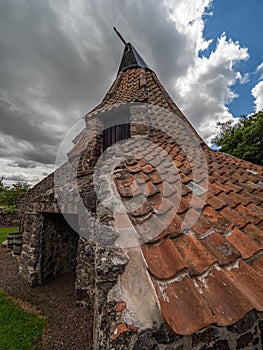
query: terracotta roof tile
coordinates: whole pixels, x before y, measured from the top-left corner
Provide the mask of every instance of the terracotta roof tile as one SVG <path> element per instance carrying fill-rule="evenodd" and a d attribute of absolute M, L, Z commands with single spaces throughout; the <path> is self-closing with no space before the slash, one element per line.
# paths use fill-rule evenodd
<path fill-rule="evenodd" d="M 251 220 L 250 219 L 243 216 L 242 214 L 235 210 L 230 207 L 224 207 L 221 211 L 220 209 L 220 214 L 225 218 L 226 218 L 240 228 L 251 222 Z"/>
<path fill-rule="evenodd" d="M 261 249 L 263 249 L 263 231 L 256 226 L 252 224 L 249 224 L 242 228 L 242 231 L 248 235 L 253 241 L 257 243 L 258 247 Z"/>
<path fill-rule="evenodd" d="M 247 262 L 255 271 L 263 277 L 263 252 L 261 251 L 260 253 L 256 255 L 251 259 L 248 261 Z"/>
<path fill-rule="evenodd" d="M 174 244 L 180 252 L 183 258 L 186 262 L 189 268 L 191 275 L 195 275 L 200 274 L 207 270 L 210 266 L 216 262 L 216 259 L 202 244 L 193 234 L 183 234 L 173 239 Z"/>
<path fill-rule="evenodd" d="M 213 232 L 204 238 L 200 239 L 202 243 L 206 248 L 215 258 L 219 263 L 221 265 L 226 265 L 231 263 L 235 261 L 240 255 L 238 251 L 227 241 L 225 237 L 221 235 L 216 232 Z"/>
<path fill-rule="evenodd" d="M 263 219 L 263 217 L 260 212 L 260 216 L 259 213 L 260 209 L 256 210 L 256 211 L 252 209 L 248 206 L 246 207 L 240 204 L 233 208 L 242 215 L 250 222 L 251 222 L 256 225 L 262 221 Z M 255 207 L 254 208 L 255 210 Z"/>
<path fill-rule="evenodd" d="M 232 203 L 240 204 L 238 203 L 240 203 L 245 206 L 253 201 L 253 199 L 250 195 L 246 196 L 239 195 L 232 191 L 228 194 L 229 200 L 229 201 L 231 204 L 231 206 L 233 206 Z M 233 200 L 234 202 L 231 201 Z"/>
<path fill-rule="evenodd" d="M 239 197 L 242 197 L 242 204 L 245 205 L 244 202 L 245 201 L 249 203 L 250 202 L 252 202 L 258 205 L 262 205 L 263 201 L 263 197 L 262 196 L 258 196 L 254 194 L 251 194 L 246 191 L 242 190 L 242 191 L 243 192 L 239 193 Z M 230 193 L 230 196 L 234 196 L 234 193 Z"/>
<path fill-rule="evenodd" d="M 168 238 L 163 240 L 160 244 L 146 244 L 142 246 L 143 253 L 149 268 L 150 273 L 156 277 L 161 280 L 164 279 L 169 279 L 175 276 L 183 270 L 187 268 L 187 264 L 186 263 L 179 253 L 176 247 L 171 240 Z"/>
<path fill-rule="evenodd" d="M 232 282 L 232 284 L 236 286 L 245 297 L 251 304 L 255 308 L 260 311 L 263 311 L 263 288 L 262 290 L 263 282 L 263 277 L 259 275 L 256 271 L 245 262 L 240 260 L 238 264 L 238 267 L 234 267 L 225 271 L 225 272 L 228 277 Z"/>
<path fill-rule="evenodd" d="M 214 320 L 218 325 L 223 326 L 235 323 L 246 315 L 248 311 L 252 310 L 254 305 L 233 282 L 230 278 L 230 275 L 237 277 L 235 269 L 232 269 L 228 276 L 227 272 L 229 271 L 218 268 L 213 268 L 208 274 L 196 279 L 200 292 L 206 301 L 214 316 Z M 245 283 L 244 287 L 246 287 Z"/>
<path fill-rule="evenodd" d="M 214 318 L 211 311 L 205 301 L 196 288 L 192 279 L 187 275 L 185 275 L 172 282 L 165 283 L 157 282 L 154 278 L 153 280 L 160 303 L 162 315 L 164 319 L 172 330 L 176 333 L 186 335 L 191 334 L 214 322 Z"/>
<path fill-rule="evenodd" d="M 260 247 L 258 246 L 257 242 L 252 239 L 253 238 L 247 235 L 236 227 L 234 227 L 230 234 L 229 233 L 226 237 L 227 241 L 231 243 L 233 247 L 234 247 L 239 251 L 242 256 L 243 259 L 247 259 L 249 258 L 259 251 Z"/>
<path fill-rule="evenodd" d="M 207 203 L 208 203 L 210 207 L 214 208 L 216 210 L 221 209 L 226 206 L 228 205 L 225 201 L 225 200 L 220 198 L 221 193 L 217 196 L 213 195 L 211 192 L 208 192 L 207 195 Z M 234 202 L 234 207 L 236 204 L 236 202 Z"/>

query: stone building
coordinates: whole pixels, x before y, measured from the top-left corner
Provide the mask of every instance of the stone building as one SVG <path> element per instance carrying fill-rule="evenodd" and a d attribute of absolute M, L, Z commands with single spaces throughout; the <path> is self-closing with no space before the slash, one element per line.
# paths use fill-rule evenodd
<path fill-rule="evenodd" d="M 31 286 L 41 285 L 64 273 L 76 271 L 76 303 L 93 315 L 93 349 L 262 349 L 263 307 L 263 168 L 209 148 L 175 104 L 154 73 L 147 65 L 132 45 L 128 43 L 125 48 L 116 79 L 100 104 L 85 116 L 86 127 L 75 139 L 67 161 L 28 192 L 17 205 L 24 220 L 22 226 L 24 243 L 21 256 L 20 271 Z"/>

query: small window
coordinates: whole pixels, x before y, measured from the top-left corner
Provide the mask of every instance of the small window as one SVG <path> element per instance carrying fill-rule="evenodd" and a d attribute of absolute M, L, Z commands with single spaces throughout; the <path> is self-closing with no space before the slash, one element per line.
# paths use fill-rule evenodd
<path fill-rule="evenodd" d="M 113 144 L 118 142 L 129 138 L 130 136 L 130 114 L 129 109 L 124 109 L 126 110 L 120 110 L 113 113 L 104 115 L 103 118 L 104 129 L 103 132 L 103 151 L 104 151 Z"/>

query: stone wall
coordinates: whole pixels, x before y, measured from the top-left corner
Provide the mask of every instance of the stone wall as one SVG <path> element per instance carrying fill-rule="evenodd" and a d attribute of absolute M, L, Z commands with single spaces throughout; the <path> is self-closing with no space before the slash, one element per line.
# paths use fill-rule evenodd
<path fill-rule="evenodd" d="M 22 250 L 20 258 L 20 271 L 22 275 L 29 284 L 33 287 L 41 284 L 40 262 L 41 250 L 41 245 L 43 229 L 43 214 L 35 212 L 25 212 L 24 214 L 22 227 L 23 237 L 23 243 Z"/>
<path fill-rule="evenodd" d="M 156 345 L 153 349 L 158 350 L 168 350 L 172 349 L 179 350 L 186 350 L 190 349 L 195 350 L 231 350 L 242 349 L 261 350 L 263 347 L 263 328 L 262 330 L 263 322 L 263 314 L 252 311 L 248 314 L 240 321 L 231 326 L 225 327 L 219 327 L 211 326 L 193 335 L 183 337 L 174 343 Z M 137 349 L 144 349 L 140 347 Z"/>
<path fill-rule="evenodd" d="M 231 326 L 223 327 L 210 326 L 201 331 L 189 336 L 183 336 L 172 333 L 164 323 L 159 327 L 154 327 L 141 331 L 137 327 L 124 323 L 118 321 L 120 313 L 125 309 L 125 303 L 108 303 L 107 314 L 104 308 L 104 314 L 101 323 L 104 327 L 101 331 L 100 343 L 95 346 L 94 349 L 135 350 L 191 350 L 236 350 L 240 349 L 251 350 L 261 350 L 263 347 L 263 315 L 253 311 L 247 315 L 244 319 Z M 110 325 L 111 324 L 118 324 L 114 333 Z"/>
<path fill-rule="evenodd" d="M 20 218 L 17 212 L 4 212 L 1 208 L 0 210 L 0 226 L 19 226 L 20 222 Z"/>

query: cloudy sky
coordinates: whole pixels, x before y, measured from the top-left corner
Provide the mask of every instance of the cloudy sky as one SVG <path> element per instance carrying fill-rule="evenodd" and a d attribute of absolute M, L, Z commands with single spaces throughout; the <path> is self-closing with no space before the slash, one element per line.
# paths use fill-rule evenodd
<path fill-rule="evenodd" d="M 127 41 L 131 41 L 149 65 L 156 73 L 177 104 L 203 137 L 208 141 L 215 129 L 216 122 L 258 110 L 263 109 L 263 64 L 261 16 L 263 12 L 262 0 L 107 0 L 0 0 L 0 174 L 8 181 L 26 180 L 33 184 L 53 170 L 58 148 L 67 131 L 86 113 L 100 102 L 114 79 L 124 47 L 111 28 L 116 25 Z"/>

